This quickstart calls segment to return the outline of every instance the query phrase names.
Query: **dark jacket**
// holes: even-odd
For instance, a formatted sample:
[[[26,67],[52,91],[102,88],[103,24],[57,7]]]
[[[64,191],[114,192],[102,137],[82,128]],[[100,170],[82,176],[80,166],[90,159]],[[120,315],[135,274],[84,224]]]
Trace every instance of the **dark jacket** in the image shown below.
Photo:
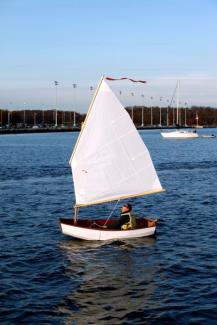
[[[107,227],[110,229],[121,229],[121,227],[125,224],[127,224],[130,220],[129,212],[125,213],[127,212],[123,213],[121,213],[120,217],[117,221]]]

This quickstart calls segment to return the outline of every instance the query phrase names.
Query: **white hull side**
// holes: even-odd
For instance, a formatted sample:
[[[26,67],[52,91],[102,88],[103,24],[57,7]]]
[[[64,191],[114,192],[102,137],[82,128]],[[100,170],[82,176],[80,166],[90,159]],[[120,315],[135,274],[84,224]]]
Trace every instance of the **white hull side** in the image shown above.
[[[91,229],[60,223],[62,232],[63,234],[77,238],[85,240],[102,240],[106,241],[107,240],[136,238],[140,237],[144,237],[153,235],[155,233],[156,227],[152,227],[139,229],[131,230],[105,230]]]
[[[196,132],[184,131],[172,131],[170,132],[161,132],[162,137],[169,139],[193,139],[198,138],[198,134]]]

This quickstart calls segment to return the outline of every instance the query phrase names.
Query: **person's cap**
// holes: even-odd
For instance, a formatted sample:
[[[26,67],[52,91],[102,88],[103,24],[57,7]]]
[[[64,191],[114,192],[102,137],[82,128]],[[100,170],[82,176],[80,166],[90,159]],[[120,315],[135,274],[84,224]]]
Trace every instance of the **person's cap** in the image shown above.
[[[123,206],[128,208],[129,211],[133,210],[132,209],[132,205],[130,204],[124,204]]]

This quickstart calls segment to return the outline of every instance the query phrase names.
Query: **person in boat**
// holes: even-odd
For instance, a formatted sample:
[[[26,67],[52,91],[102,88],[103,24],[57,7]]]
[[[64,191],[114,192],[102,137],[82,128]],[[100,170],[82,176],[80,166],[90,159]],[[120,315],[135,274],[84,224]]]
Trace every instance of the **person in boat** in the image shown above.
[[[131,211],[132,211],[132,207],[131,204],[124,204],[121,208],[121,212],[119,220],[112,224],[107,226],[107,228],[112,229],[119,229],[124,230],[135,229],[136,227],[136,220]]]

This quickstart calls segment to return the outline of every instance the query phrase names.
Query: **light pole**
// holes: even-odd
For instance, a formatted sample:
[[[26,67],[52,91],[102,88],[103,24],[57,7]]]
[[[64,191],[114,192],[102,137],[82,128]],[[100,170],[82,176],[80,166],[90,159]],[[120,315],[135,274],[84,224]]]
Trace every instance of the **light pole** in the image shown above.
[[[173,126],[175,126],[175,110],[174,106],[173,107]],[[172,105],[174,105],[175,105],[174,99],[172,102]]]
[[[132,117],[132,121],[134,124],[134,106],[132,106],[132,114],[131,119]],[[132,92],[131,91],[131,96],[134,97],[134,93]]]
[[[8,127],[10,127],[10,111],[8,109]]]
[[[62,116],[62,125],[65,125],[65,111],[63,109]]]
[[[58,81],[54,81],[54,83],[56,90],[56,103],[55,118],[55,127],[59,126],[58,125],[57,110],[57,91],[58,87],[56,87],[60,84],[59,83]]]
[[[180,123],[179,118],[179,94],[180,86],[180,82],[178,79],[177,84],[177,91],[176,106],[177,112],[176,121],[177,125],[179,125],[179,121]]]
[[[161,117],[161,102],[163,97],[160,97],[160,113],[159,122],[159,126],[162,126]]]
[[[199,116],[198,118],[198,113],[196,111],[196,128],[198,128],[199,123],[198,125]]]
[[[44,127],[44,108],[42,108],[42,127]]]
[[[182,126],[182,113],[181,115],[182,112],[181,107],[182,103],[183,102],[179,101],[179,109],[180,107],[179,112],[179,125]]]
[[[93,98],[93,95],[94,87],[92,86],[90,86],[91,100],[92,102]]]
[[[34,113],[34,126],[36,126],[36,117],[37,113],[35,111]]]
[[[76,92],[77,84],[74,83],[73,85],[74,93],[74,104],[76,101]],[[73,127],[76,127],[76,118],[75,107],[74,108],[74,114],[73,123]],[[75,104],[73,105],[75,106]]]
[[[154,99],[151,95],[150,100],[151,98],[151,126],[153,126],[153,114],[152,101]]]
[[[141,127],[144,127],[144,94],[141,95],[142,99],[142,116]]]
[[[26,102],[24,102],[24,110],[23,119],[24,129],[26,126]]]
[[[90,86],[91,100],[92,101],[93,100],[93,96],[94,92],[92,91],[94,91],[94,87],[92,86]]]
[[[187,127],[187,102],[185,102],[185,127]]]
[[[169,125],[169,106],[168,105],[169,101],[167,98],[167,128]]]

